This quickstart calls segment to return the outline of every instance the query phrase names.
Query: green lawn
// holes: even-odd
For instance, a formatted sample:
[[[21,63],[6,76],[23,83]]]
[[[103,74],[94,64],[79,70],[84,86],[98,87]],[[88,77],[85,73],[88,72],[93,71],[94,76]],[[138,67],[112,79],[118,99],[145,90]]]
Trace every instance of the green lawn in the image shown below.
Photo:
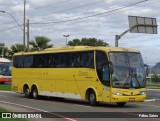
[[[4,119],[1,118],[1,113],[0,114],[0,121],[29,121],[26,119],[19,119],[21,118],[17,119],[19,118],[15,118],[9,119],[11,118],[6,119],[2,118]],[[4,112],[8,112],[8,111],[2,108],[0,108],[0,112]]]
[[[0,90],[11,91],[11,85],[0,84]]]

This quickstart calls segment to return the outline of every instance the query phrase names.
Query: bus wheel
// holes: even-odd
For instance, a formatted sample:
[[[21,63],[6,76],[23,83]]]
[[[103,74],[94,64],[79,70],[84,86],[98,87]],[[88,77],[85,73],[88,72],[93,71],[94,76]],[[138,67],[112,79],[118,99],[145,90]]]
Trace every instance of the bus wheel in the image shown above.
[[[6,82],[1,82],[0,84],[4,84]]]
[[[30,97],[30,92],[28,87],[25,87],[24,90],[25,97],[28,98]]]
[[[116,104],[119,106],[123,106],[127,103],[125,102],[120,102]]]
[[[34,99],[38,99],[38,92],[37,87],[34,87],[32,91],[32,96]]]
[[[88,96],[89,104],[93,106],[96,105],[97,101],[96,100],[96,95],[94,91],[92,90],[89,94]]]

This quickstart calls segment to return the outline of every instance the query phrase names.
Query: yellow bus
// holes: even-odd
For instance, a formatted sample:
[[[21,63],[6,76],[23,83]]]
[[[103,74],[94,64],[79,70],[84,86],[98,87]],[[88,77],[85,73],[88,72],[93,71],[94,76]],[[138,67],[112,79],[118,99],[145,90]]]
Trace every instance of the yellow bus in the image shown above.
[[[143,102],[146,97],[146,90],[145,69],[142,57],[139,51],[131,49],[108,47],[101,47],[79,46],[74,47],[50,48],[42,51],[32,52],[22,52],[14,54],[13,58],[12,77],[12,87],[13,91],[19,93],[23,93],[27,98],[31,97],[35,99],[40,96],[59,97],[77,99],[84,100],[88,101],[90,105],[94,105],[98,102],[105,102],[116,103],[120,106],[126,105],[126,102]]]

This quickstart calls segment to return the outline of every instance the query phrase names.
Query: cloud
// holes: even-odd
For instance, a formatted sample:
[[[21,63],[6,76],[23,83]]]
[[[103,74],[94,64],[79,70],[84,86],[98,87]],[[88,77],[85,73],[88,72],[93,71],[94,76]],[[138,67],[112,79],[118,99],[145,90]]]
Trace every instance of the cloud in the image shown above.
[[[51,38],[53,43],[57,46],[61,45],[65,45],[65,39],[62,35],[66,34],[70,35],[69,39],[88,37],[94,37],[103,40],[107,42],[112,46],[114,46],[115,35],[120,34],[128,29],[128,15],[138,16],[151,17],[157,18],[158,25],[160,24],[160,16],[159,9],[160,3],[158,0],[146,2],[145,3],[112,12],[97,16],[92,17],[88,17],[87,16],[93,15],[111,10],[140,1],[140,0],[131,1],[125,0],[95,0],[91,1],[83,0],[69,0],[65,2],[65,0],[27,0],[26,9],[26,18],[29,18],[30,23],[49,22],[56,22],[58,23],[46,24],[30,24],[30,39],[33,40],[35,36],[42,35]],[[160,57],[157,52],[159,52],[160,50],[158,45],[160,36],[159,34],[155,35],[141,34],[136,34],[128,33],[123,36],[119,42],[119,47],[124,47],[137,49],[141,51],[143,56],[148,58],[147,63],[155,64],[159,59],[148,59],[151,58],[155,58]],[[17,42],[22,43],[23,39],[23,34],[19,27],[13,29],[9,29],[6,31],[1,31],[2,29],[6,29],[17,25],[10,16],[4,14],[0,14],[0,23],[1,27],[0,30],[1,38],[0,42],[4,41],[8,44],[13,42]],[[0,0],[0,8],[6,10],[11,13],[17,19],[19,23],[23,24],[23,0]],[[78,20],[72,21],[72,19],[78,18],[85,17],[87,18]],[[71,21],[65,22],[59,22],[67,20]],[[158,32],[160,30],[158,26]],[[97,4],[92,4],[95,2]]]

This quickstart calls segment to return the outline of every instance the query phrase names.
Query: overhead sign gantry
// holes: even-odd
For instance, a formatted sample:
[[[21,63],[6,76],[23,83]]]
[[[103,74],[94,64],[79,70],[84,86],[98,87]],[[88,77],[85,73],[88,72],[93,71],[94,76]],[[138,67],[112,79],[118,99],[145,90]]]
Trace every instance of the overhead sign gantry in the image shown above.
[[[120,40],[122,36],[126,34],[126,33],[130,31],[132,33],[146,33],[151,34],[155,34],[159,33],[157,31],[157,25],[158,27],[156,20],[156,18],[141,17],[137,16],[128,16],[129,24],[129,29],[128,29],[121,34],[119,35],[115,35],[115,47],[118,47],[118,40]]]

